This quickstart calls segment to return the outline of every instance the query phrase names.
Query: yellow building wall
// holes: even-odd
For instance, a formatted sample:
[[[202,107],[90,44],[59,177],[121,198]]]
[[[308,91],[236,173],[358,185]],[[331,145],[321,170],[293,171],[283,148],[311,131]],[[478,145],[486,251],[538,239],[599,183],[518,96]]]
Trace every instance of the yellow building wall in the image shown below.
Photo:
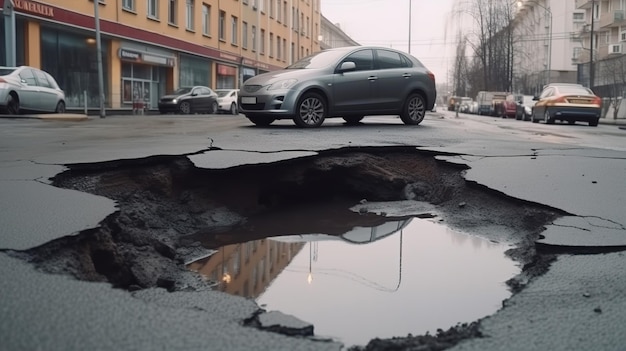
[[[41,68],[41,56],[40,37],[41,39],[40,30],[40,24],[35,21],[27,21],[26,32],[26,65],[38,68]]]

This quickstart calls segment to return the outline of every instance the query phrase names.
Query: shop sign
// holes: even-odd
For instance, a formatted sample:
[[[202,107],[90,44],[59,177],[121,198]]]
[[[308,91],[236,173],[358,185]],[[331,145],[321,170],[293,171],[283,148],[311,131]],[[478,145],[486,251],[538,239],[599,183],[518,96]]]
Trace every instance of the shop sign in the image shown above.
[[[171,67],[175,66],[175,62],[174,58],[151,54],[139,52],[122,48],[119,51],[119,56],[121,60],[134,62],[138,63],[142,63],[159,65]]]
[[[218,64],[217,66],[217,70],[219,75],[228,76],[232,76],[236,75],[236,68],[231,66],[221,65]]]
[[[27,0],[13,0],[14,8],[18,10],[22,10],[22,11],[50,18],[54,17],[54,9],[53,7],[36,2]],[[4,0],[9,1],[11,0]]]
[[[239,61],[238,57],[221,52],[220,53],[220,58],[228,60],[237,62]]]

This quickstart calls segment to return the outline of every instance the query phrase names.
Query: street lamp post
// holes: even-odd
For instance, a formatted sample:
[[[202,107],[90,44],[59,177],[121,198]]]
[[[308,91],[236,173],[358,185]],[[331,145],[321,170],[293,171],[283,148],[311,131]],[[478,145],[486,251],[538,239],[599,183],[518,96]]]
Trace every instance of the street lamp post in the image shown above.
[[[526,2],[530,2],[545,10],[549,17],[549,22],[548,45],[548,50],[547,69],[546,80],[548,84],[551,82],[551,53],[552,49],[553,25],[553,16],[551,11],[549,8],[542,5],[539,2],[531,0],[526,0]],[[520,7],[524,6],[524,1],[520,0],[517,2],[517,6]]]
[[[411,0],[409,0],[409,12],[408,10],[409,15],[408,32],[408,53],[411,54],[411,12],[412,14],[411,7]]]

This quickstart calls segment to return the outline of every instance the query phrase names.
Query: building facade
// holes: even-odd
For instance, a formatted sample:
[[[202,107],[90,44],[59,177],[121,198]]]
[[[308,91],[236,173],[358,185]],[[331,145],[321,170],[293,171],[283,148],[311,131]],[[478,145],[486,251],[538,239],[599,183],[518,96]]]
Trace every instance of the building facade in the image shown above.
[[[581,53],[583,42],[581,38],[575,34],[580,32],[584,25],[584,11],[578,10],[573,1],[527,0],[516,1],[516,7],[513,24],[514,38],[514,63],[513,82],[515,91],[526,94],[535,95],[539,93],[544,85],[551,82],[572,83],[577,83],[577,61],[572,59]]]
[[[584,13],[585,24],[576,35],[582,39],[584,48],[577,56],[579,82],[591,87],[595,93],[603,98],[603,113],[610,118],[626,118],[626,104],[623,98],[626,93],[626,38],[626,0],[575,0],[576,8]]]
[[[156,109],[159,96],[180,86],[205,85],[214,88],[238,88],[244,80],[257,74],[281,68],[320,49],[321,23],[320,0],[99,0],[98,13],[101,42],[100,52],[104,79],[105,107],[111,109],[130,109],[134,101],[142,100],[152,109]],[[99,104],[98,73],[94,1],[46,0],[0,0],[3,11],[0,21],[3,34],[0,38],[0,65],[11,63],[38,67],[52,74],[66,94],[68,109],[97,108]]]

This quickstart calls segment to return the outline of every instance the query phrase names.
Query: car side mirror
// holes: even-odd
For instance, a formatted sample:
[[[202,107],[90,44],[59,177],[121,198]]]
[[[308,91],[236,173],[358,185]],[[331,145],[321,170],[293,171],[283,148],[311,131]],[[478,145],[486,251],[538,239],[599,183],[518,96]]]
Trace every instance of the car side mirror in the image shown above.
[[[356,65],[355,63],[351,61],[347,61],[342,63],[339,69],[339,72],[343,72],[355,70],[356,69]]]

